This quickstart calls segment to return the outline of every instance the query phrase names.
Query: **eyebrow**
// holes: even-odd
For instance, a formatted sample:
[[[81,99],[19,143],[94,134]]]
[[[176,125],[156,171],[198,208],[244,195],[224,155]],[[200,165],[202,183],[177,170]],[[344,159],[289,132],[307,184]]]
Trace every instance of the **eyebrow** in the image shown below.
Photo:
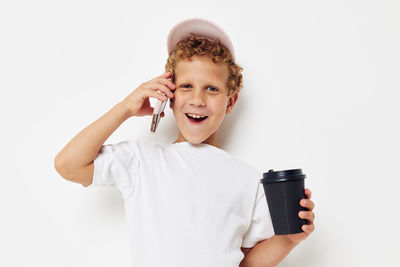
[[[215,85],[211,83],[206,84],[207,88],[208,86],[212,86],[218,89],[220,89],[220,86]],[[193,83],[186,81],[182,82],[180,82],[179,85],[180,86],[187,84],[191,84],[190,85]]]

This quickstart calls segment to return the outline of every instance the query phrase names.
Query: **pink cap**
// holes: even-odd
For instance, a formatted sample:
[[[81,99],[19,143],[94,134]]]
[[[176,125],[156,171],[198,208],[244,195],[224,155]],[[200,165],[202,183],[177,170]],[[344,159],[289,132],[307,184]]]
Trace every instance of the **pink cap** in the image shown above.
[[[232,56],[232,58],[235,63],[235,58],[233,46],[231,41],[228,35],[224,30],[214,23],[200,18],[194,18],[192,19],[184,20],[173,27],[170,31],[168,35],[167,42],[168,56],[176,47],[178,42],[184,38],[190,33],[193,33],[214,41],[217,37],[230,51]]]

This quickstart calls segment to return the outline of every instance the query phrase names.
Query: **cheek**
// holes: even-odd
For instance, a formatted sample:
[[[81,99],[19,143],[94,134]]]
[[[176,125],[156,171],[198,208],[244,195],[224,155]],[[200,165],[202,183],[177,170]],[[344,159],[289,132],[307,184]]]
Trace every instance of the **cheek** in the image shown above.
[[[174,112],[180,110],[182,110],[184,104],[184,100],[183,98],[176,95],[175,95],[173,99],[174,99],[172,102],[170,98],[170,107]]]
[[[183,95],[175,93],[174,95],[173,106],[176,108],[180,108],[184,106],[182,105],[184,105],[186,101],[185,102],[185,97]]]
[[[215,101],[217,102],[213,103],[213,108],[215,115],[217,115],[219,117],[223,117],[225,114],[226,110],[227,102],[223,100],[219,100],[221,101]]]

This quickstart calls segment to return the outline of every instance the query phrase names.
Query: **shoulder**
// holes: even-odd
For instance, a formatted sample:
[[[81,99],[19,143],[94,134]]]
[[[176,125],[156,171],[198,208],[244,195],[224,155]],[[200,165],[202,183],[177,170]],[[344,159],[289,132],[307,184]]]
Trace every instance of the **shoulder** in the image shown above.
[[[137,139],[139,140],[126,140],[119,142],[115,144],[108,144],[104,146],[107,146],[124,148],[142,148],[157,147],[161,147],[160,145],[152,141],[150,141],[142,139]]]
[[[158,143],[154,141],[142,139],[134,141],[134,146],[136,147],[137,151],[137,153],[143,155],[143,157],[147,157],[149,156],[151,157],[155,155],[159,155],[162,154],[165,149],[164,145]]]
[[[262,197],[262,185],[260,181],[262,178],[262,173],[256,168],[247,162],[243,160],[236,157],[232,156],[232,164],[230,168],[231,170],[232,177],[235,177],[240,185],[242,191],[245,192],[251,201],[252,206],[256,200]]]
[[[252,192],[252,194],[256,193],[258,185],[262,177],[261,172],[256,168],[244,160],[234,156],[228,156],[219,167],[224,174],[229,176],[232,181],[235,180],[237,184],[241,186],[244,191]]]
[[[231,159],[235,167],[238,171],[247,173],[248,174],[252,177],[256,177],[257,179],[260,177],[261,173],[259,170],[247,162],[239,158],[232,156],[231,155]]]
[[[162,145],[150,140],[141,139],[139,140],[134,141],[136,146],[141,149],[162,149],[163,147]]]
[[[260,175],[261,175],[260,171],[246,161],[220,148],[215,147],[211,147],[216,153],[211,157],[219,163],[223,168],[227,170],[229,169],[231,174],[235,174],[238,176],[247,178],[252,179],[257,183],[260,179]]]
[[[129,154],[133,154],[138,155],[155,147],[157,147],[157,144],[153,142],[144,140],[125,140],[117,143],[111,144],[107,144],[102,146],[100,152],[103,153],[110,153],[119,155],[124,156],[128,156]]]

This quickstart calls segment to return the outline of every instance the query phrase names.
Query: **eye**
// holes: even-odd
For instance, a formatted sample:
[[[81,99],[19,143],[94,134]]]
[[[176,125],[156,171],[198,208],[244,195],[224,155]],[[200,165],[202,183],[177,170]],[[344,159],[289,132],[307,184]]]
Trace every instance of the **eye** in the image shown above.
[[[191,86],[192,88],[191,84],[184,84],[180,85],[181,90],[184,92],[190,91]]]
[[[212,86],[208,86],[210,87],[207,87],[207,89],[211,88],[212,90],[210,91],[214,92],[217,92],[218,90],[218,88]]]

